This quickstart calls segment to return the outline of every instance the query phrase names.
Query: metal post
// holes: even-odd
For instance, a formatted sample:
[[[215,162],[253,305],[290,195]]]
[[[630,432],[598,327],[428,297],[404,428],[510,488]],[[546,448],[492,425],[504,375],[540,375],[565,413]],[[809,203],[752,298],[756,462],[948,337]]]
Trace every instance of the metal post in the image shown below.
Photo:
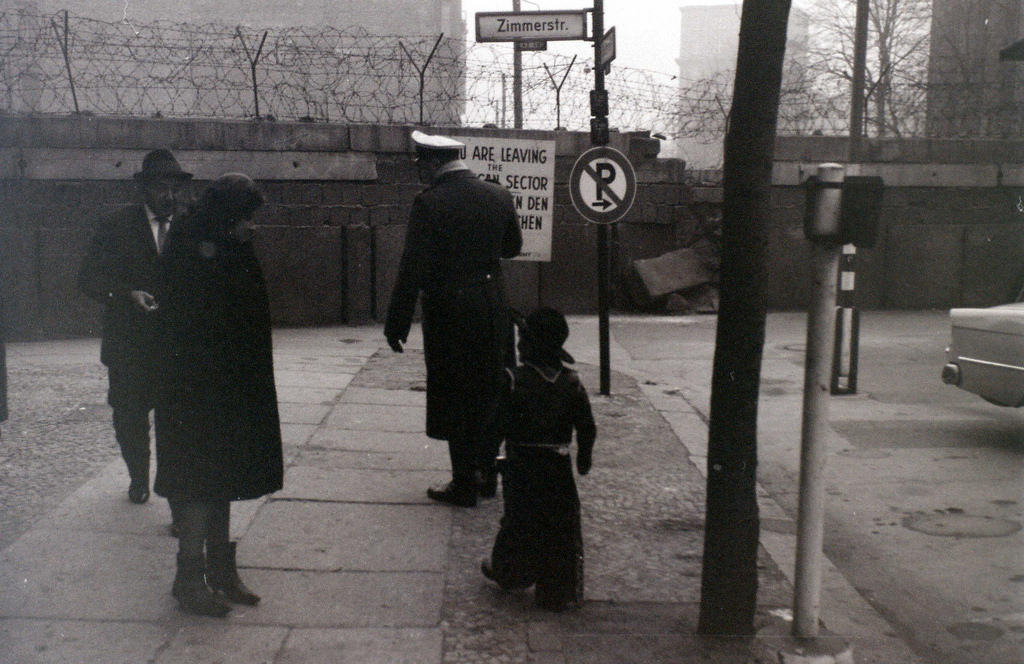
[[[501,91],[500,120],[500,127],[504,129],[507,127],[507,90],[506,75],[503,71],[501,74]]]
[[[854,58],[851,87],[851,114],[849,138],[849,161],[859,161],[861,157],[860,149],[862,136],[864,132],[866,62],[869,10],[869,0],[857,0],[854,41]]]
[[[597,250],[598,270],[599,324],[600,395],[610,395],[610,343],[609,334],[610,260],[608,224],[598,224],[598,246]],[[604,34],[603,19],[603,0],[594,0],[592,23],[594,46],[594,60],[595,90],[599,93],[604,92],[604,69],[601,65],[602,38]],[[592,130],[591,145],[603,145],[602,137]],[[606,115],[595,116],[606,120]]]
[[[800,486],[795,573],[793,636],[803,638],[817,637],[823,552],[825,467],[828,429],[828,396],[834,309],[835,311],[839,245],[825,238],[812,244],[813,289],[808,317],[801,443]],[[843,181],[845,168],[837,164],[824,164],[818,168],[818,179],[824,186],[819,190],[814,213],[816,228],[838,228],[842,189],[834,185]]]
[[[417,71],[419,76],[419,124],[424,126],[424,107],[425,73],[445,33],[441,33],[437,39],[432,49],[426,59],[422,67],[417,64],[410,51],[405,47],[403,42],[399,40],[399,45],[406,55],[411,63]]]
[[[77,115],[80,111],[78,103],[73,73],[71,67],[69,53],[69,15],[68,10],[63,10],[63,35],[59,30],[55,21],[51,17],[51,25],[55,32],[62,52],[67,74],[74,107],[74,111]]]
[[[523,124],[522,85],[522,53],[517,42],[513,42],[513,104],[514,128],[522,130]],[[513,11],[517,12],[521,11],[521,4],[520,0],[513,0]]]
[[[834,395],[856,394],[859,350],[859,311],[855,305],[855,283],[856,247],[852,244],[844,244],[842,248],[839,271],[837,302],[835,317],[835,337],[830,392]]]
[[[248,45],[241,31],[241,26],[236,26],[236,35],[240,41],[250,65],[251,81],[254,100],[254,117],[260,119],[259,96],[259,92],[257,76],[257,66],[268,34],[268,30],[263,33],[259,46],[254,53],[250,52]]]

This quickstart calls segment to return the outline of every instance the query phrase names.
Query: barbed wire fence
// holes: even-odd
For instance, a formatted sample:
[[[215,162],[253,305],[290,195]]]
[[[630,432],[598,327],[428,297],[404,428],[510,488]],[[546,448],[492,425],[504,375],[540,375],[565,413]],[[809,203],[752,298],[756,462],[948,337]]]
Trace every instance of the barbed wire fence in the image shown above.
[[[278,119],[317,122],[507,126],[512,82],[512,47],[505,44],[471,44],[446,35],[375,35],[354,27],[280,28],[264,30],[218,24],[104,22],[59,12],[53,16],[12,9],[0,12],[0,112],[154,117]],[[612,97],[610,124],[622,131],[647,130],[671,139],[686,138],[708,143],[720,142],[726,130],[731,97],[731,72],[695,80],[681,80],[663,73],[614,66],[605,81]],[[593,77],[588,65],[548,52],[523,52],[523,104],[525,128],[588,130],[589,96]],[[847,135],[849,94],[842,84],[824,85],[799,70],[785,79],[779,113],[779,135]],[[1005,79],[990,91],[984,83],[978,94],[993,96],[997,122],[978,118],[969,128],[976,131],[978,122],[999,134],[1021,136],[1023,87],[1018,76],[1008,89]],[[928,134],[930,114],[953,118],[962,116],[962,89],[933,91],[936,105],[916,104],[904,125],[911,136]],[[911,81],[907,93],[925,99],[926,81]]]

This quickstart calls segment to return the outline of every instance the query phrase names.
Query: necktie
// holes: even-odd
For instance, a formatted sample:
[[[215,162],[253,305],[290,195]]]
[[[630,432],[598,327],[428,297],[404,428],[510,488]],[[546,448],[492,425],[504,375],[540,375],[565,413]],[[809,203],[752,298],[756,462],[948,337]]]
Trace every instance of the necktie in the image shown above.
[[[158,253],[161,253],[166,237],[169,225],[169,219],[166,217],[157,217],[158,226],[157,237],[157,249]]]

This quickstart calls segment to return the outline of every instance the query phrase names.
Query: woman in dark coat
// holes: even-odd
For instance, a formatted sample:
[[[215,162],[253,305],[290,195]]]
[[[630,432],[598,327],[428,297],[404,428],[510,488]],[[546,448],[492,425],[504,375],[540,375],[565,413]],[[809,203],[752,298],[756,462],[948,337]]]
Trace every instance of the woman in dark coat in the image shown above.
[[[272,363],[271,325],[265,282],[251,242],[253,214],[264,201],[251,179],[241,174],[226,174],[211,184],[187,219],[176,225],[161,256],[159,288],[156,297],[159,304],[162,358],[160,395],[156,412],[157,473],[153,491],[169,500],[179,535],[178,569],[172,592],[186,612],[222,616],[230,609],[229,602],[253,605],[260,600],[240,582],[235,563],[235,543],[229,541],[230,501],[256,498],[283,488],[282,446]]]

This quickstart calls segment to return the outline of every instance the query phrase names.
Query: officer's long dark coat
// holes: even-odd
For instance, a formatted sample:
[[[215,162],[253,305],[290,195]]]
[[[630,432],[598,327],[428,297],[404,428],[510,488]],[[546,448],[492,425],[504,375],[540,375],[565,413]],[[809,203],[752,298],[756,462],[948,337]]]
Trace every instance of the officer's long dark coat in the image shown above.
[[[433,438],[451,440],[453,436],[479,436],[481,409],[499,391],[508,334],[511,330],[499,259],[515,257],[522,247],[522,236],[511,194],[501,186],[481,180],[467,169],[445,173],[414,200],[398,275],[391,298],[384,333],[389,338],[407,338],[419,293],[423,293],[423,328],[427,381],[426,435]]]
[[[0,422],[6,421],[8,417],[7,384],[6,353],[5,345],[6,337],[6,320],[4,316],[3,304],[0,300]]]
[[[265,281],[251,244],[235,245],[205,241],[172,232],[161,258],[158,291],[161,354],[160,388],[156,411],[157,472],[154,489],[157,494],[173,499],[253,499],[282,488],[283,470],[280,427],[273,373],[271,327]]]
[[[115,407],[145,392],[152,380],[153,368],[151,362],[153,356],[154,318],[141,310],[130,300],[130,292],[136,289],[154,293],[158,255],[150,224],[143,204],[123,208],[104,218],[97,224],[78,274],[79,289],[103,306],[102,323],[101,362],[125,380],[111,381],[108,402]]]

